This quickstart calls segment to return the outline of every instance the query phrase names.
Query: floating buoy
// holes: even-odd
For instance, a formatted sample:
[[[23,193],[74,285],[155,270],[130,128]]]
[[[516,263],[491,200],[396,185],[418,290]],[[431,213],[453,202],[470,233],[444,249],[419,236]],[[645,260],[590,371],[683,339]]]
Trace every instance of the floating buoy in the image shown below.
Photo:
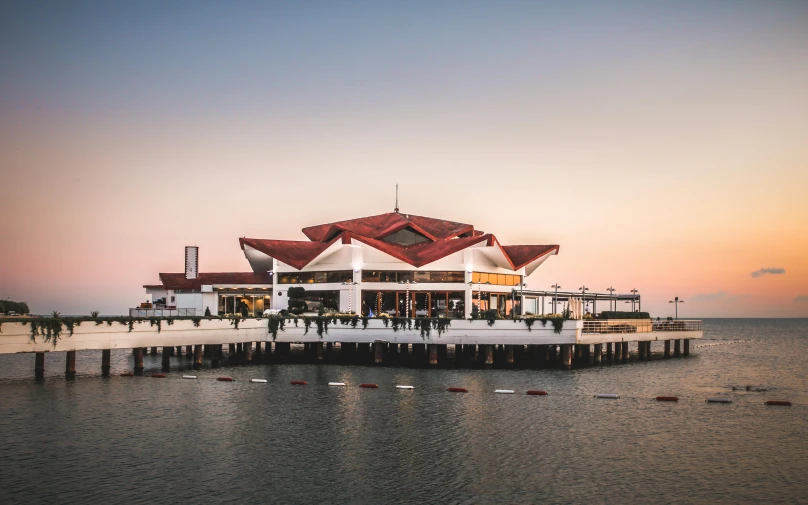
[[[466,388],[456,387],[449,387],[447,390],[447,391],[452,392],[459,392],[466,393],[467,391],[467,389]]]
[[[134,375],[134,373],[130,372],[123,372],[125,373],[121,373],[120,376],[125,377],[133,377]]]
[[[414,389],[414,386],[408,385],[398,385],[397,384],[396,389],[405,389],[409,390]]]
[[[362,388],[378,388],[378,384],[364,383],[359,385]]]
[[[185,379],[197,379],[197,376],[193,375],[183,375],[182,378]]]
[[[218,376],[217,381],[227,381],[225,382],[233,381],[234,379],[230,377],[219,377]]]
[[[542,396],[547,395],[547,392],[543,390],[529,390],[525,393],[528,395],[535,395]]]
[[[608,399],[618,399],[621,397],[617,394],[595,394],[594,396],[595,398]]]
[[[267,380],[263,379],[251,379],[250,382],[255,383],[267,383]]]
[[[657,401],[672,401],[674,402],[678,401],[678,397],[674,396],[659,396],[654,399]]]
[[[328,386],[344,386],[347,385],[343,382],[330,382],[329,381]]]
[[[151,377],[158,378],[165,378],[166,376],[166,374],[164,373],[154,373],[156,374],[152,374]]]
[[[731,402],[733,401],[728,398],[709,398],[705,401],[708,403],[733,403]]]
[[[292,380],[291,383],[293,385],[306,385],[307,383],[306,381],[298,380]]]
[[[769,400],[765,402],[765,405],[778,406],[792,406],[792,404],[790,401],[774,400]]]
[[[514,394],[514,390],[495,390],[494,393],[501,394]]]

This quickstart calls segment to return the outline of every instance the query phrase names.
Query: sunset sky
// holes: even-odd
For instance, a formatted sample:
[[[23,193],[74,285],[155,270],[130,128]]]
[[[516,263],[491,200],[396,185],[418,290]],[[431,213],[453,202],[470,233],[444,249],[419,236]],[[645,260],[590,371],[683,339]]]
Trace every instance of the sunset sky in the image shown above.
[[[121,314],[147,297],[141,285],[156,282],[159,271],[182,271],[184,245],[199,245],[201,271],[249,271],[238,237],[301,239],[304,226],[393,211],[396,182],[403,212],[464,222],[496,235],[503,244],[561,244],[560,252],[527,279],[531,288],[544,289],[557,282],[564,288],[639,290],[652,316],[673,315],[672,296],[684,298],[679,317],[808,317],[808,1],[578,2],[369,1],[365,2],[76,2],[42,2],[4,1],[0,9],[0,297],[28,301],[34,312]]]

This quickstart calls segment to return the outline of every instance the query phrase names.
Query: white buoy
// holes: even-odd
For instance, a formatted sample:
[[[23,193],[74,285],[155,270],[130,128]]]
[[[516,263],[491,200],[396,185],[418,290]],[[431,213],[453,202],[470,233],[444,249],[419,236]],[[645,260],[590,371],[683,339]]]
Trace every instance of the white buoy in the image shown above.
[[[344,386],[347,385],[343,382],[330,382],[329,381],[328,386]]]
[[[267,380],[263,379],[251,379],[250,382],[257,383],[267,383]]]
[[[414,389],[414,386],[408,385],[398,385],[397,384],[396,389]]]
[[[617,394],[595,394],[594,396],[595,398],[610,399],[618,399],[621,397]]]
[[[494,393],[503,394],[514,394],[514,390],[510,390],[498,389],[499,390],[495,390]]]
[[[733,403],[731,402],[733,401],[728,398],[709,398],[705,401],[708,403]]]
[[[197,379],[197,376],[193,375],[183,375],[182,378],[185,379]]]

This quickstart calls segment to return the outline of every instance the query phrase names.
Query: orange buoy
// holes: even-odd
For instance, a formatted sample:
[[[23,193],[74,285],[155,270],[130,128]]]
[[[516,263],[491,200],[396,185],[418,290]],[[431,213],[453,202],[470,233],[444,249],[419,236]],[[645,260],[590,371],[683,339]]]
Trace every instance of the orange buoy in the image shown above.
[[[306,385],[307,383],[306,381],[298,380],[292,380],[291,383],[293,385]]]
[[[790,401],[774,400],[769,400],[765,402],[765,405],[778,406],[792,406],[792,404]]]
[[[234,380],[233,378],[229,377],[219,377],[218,376],[217,381],[222,381],[229,382]]]
[[[154,373],[156,374],[152,374],[151,377],[158,378],[165,378],[166,376],[166,374],[164,373]]]
[[[466,393],[467,391],[467,389],[466,388],[456,387],[449,387],[447,390],[447,391],[452,392],[459,392]]]
[[[678,397],[674,396],[659,396],[654,399],[657,401],[672,401],[674,402],[678,401]]]
[[[125,377],[133,377],[134,375],[134,373],[130,372],[123,372],[125,373],[121,373],[120,376]]]
[[[361,386],[359,387],[366,388],[378,388],[378,384],[367,383],[363,383],[359,385]]]
[[[547,395],[547,392],[543,390],[529,390],[525,393],[528,395],[535,395],[542,396]]]

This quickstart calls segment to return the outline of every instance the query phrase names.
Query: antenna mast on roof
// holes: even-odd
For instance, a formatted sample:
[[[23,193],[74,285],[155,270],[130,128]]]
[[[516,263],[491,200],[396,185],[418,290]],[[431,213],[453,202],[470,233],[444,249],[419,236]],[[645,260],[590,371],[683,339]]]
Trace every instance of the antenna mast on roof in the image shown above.
[[[397,213],[399,212],[398,201],[398,184],[396,184],[396,202],[394,211]]]

